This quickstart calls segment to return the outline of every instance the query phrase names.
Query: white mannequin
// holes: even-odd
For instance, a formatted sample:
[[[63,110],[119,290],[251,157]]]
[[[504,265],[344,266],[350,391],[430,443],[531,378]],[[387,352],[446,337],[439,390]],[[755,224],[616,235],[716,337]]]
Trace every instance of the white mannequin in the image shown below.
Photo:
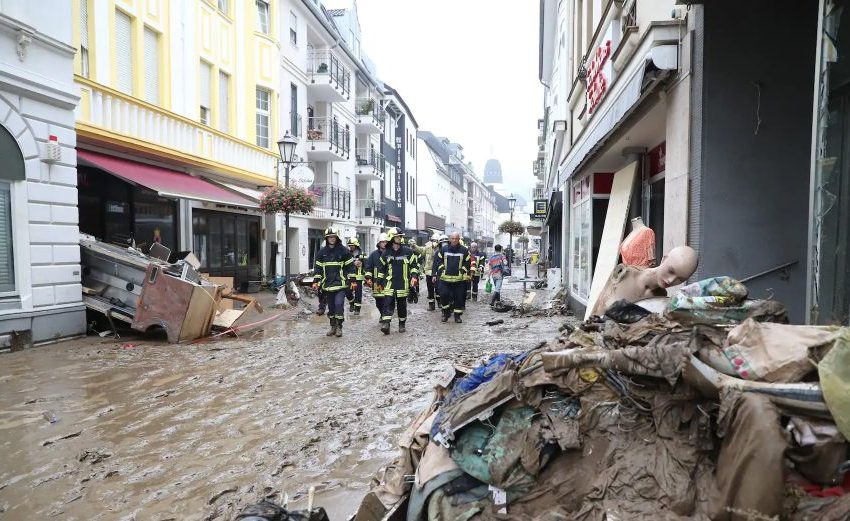
[[[698,263],[698,258],[696,252],[688,246],[681,246],[672,249],[665,257],[658,267],[642,269],[637,267],[620,264],[615,269],[602,292],[593,309],[592,314],[599,315],[605,312],[611,305],[620,300],[625,300],[633,303],[643,299],[658,296],[666,296],[666,288],[680,284],[689,278],[696,270]]]

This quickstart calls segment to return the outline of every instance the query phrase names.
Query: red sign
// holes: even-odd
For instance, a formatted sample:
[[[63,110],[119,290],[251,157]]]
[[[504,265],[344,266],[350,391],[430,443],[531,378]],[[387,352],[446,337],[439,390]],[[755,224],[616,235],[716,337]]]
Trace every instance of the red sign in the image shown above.
[[[590,63],[587,68],[587,91],[588,113],[592,114],[606,92],[608,79],[606,74],[605,67],[612,53],[612,41],[609,39],[602,43],[597,49]]]
[[[650,177],[654,176],[665,171],[666,161],[666,142],[663,142],[649,151],[647,155],[648,157],[648,164]]]

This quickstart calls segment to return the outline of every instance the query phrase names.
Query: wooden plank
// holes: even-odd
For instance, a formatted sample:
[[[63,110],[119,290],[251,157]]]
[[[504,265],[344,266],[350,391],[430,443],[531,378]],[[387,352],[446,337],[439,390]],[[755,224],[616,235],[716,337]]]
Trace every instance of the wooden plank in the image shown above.
[[[614,177],[606,215],[604,227],[585,315],[585,319],[589,318],[604,287],[618,263],[620,245],[623,238],[638,163],[634,161],[616,173]]]

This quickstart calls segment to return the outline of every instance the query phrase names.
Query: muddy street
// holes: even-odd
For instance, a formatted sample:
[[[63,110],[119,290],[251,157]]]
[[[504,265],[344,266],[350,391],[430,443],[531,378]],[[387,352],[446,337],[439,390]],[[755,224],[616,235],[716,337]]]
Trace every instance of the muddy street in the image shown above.
[[[327,338],[327,318],[290,312],[258,336],[193,345],[172,345],[146,337],[125,337],[118,341],[93,337],[1,356],[0,388],[0,519],[229,519],[243,505],[266,495],[278,500],[286,493],[296,504],[313,484],[317,489],[317,503],[326,507],[335,521],[353,512],[374,473],[395,456],[396,437],[429,399],[434,383],[451,373],[451,363],[471,363],[484,354],[522,350],[554,335],[564,317],[513,318],[493,312],[483,302],[471,302],[463,324],[441,324],[438,312],[428,312],[424,300],[411,308],[407,334],[380,335],[372,299],[364,296],[364,314],[347,318],[344,338]],[[488,328],[485,321],[505,317],[505,324]],[[522,287],[506,288],[506,295],[518,297]]]

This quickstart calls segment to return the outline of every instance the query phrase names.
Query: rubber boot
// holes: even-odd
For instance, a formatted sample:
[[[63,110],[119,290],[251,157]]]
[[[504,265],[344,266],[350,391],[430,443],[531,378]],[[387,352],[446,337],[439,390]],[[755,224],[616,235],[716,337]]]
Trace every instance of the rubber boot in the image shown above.
[[[472,295],[472,299],[473,301],[477,301],[478,297],[478,294],[476,293]]]
[[[320,316],[325,314],[325,308],[321,306],[316,310],[316,312],[315,313]]]
[[[349,310],[350,312],[354,312],[355,310],[355,305],[352,301],[352,303],[350,303]]]
[[[435,302],[429,302],[429,311],[432,311],[436,309]]]
[[[447,322],[449,317],[451,314],[451,312],[447,310],[443,310],[442,315],[441,321],[443,322]]]
[[[354,313],[354,315],[360,315],[361,309],[360,307],[355,307],[353,311]]]
[[[405,333],[406,331],[406,326],[405,322],[401,322],[400,320],[398,327],[398,332],[401,333]]]
[[[383,334],[388,335],[390,334],[390,329],[391,325],[389,321],[386,321],[382,322],[381,327],[380,329]]]
[[[335,332],[335,336],[338,337],[342,337],[343,331],[343,322],[341,319],[337,319],[337,324]]]
[[[326,334],[326,336],[334,336],[336,333],[336,319],[331,317],[330,322],[330,326],[329,330]]]
[[[457,323],[462,323],[463,321],[461,317],[461,314],[457,313],[455,313],[454,316],[454,322]]]

